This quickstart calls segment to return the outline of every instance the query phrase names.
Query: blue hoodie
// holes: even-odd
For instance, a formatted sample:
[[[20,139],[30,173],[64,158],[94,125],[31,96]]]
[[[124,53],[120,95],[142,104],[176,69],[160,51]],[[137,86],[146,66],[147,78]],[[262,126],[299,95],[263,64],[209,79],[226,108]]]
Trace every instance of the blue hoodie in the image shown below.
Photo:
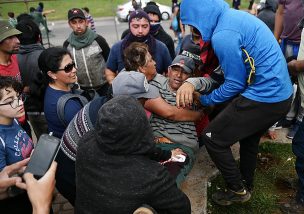
[[[208,95],[201,95],[201,101],[203,105],[211,105],[223,102],[230,99],[239,94],[249,99],[260,102],[269,103],[279,102],[288,99],[292,94],[292,85],[289,76],[285,59],[279,46],[272,33],[264,23],[252,15],[246,12],[230,9],[227,3],[222,0],[183,0],[181,4],[181,20],[183,24],[190,25],[196,27],[200,32],[204,41],[210,41],[221,66],[224,71],[225,81],[220,87]],[[254,83],[248,85],[247,80],[251,69],[249,63],[244,63],[246,56],[242,50],[243,47],[254,60],[256,71]]]

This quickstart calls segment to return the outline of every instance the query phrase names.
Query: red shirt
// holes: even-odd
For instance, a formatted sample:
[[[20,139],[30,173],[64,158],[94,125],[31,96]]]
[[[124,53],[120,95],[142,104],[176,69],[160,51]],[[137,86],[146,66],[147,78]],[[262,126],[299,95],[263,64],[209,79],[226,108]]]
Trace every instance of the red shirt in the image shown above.
[[[4,65],[0,65],[0,76],[8,76],[16,78],[17,80],[21,82],[21,76],[19,68],[17,59],[17,55],[12,55],[11,58],[11,64],[10,64],[7,66]]]

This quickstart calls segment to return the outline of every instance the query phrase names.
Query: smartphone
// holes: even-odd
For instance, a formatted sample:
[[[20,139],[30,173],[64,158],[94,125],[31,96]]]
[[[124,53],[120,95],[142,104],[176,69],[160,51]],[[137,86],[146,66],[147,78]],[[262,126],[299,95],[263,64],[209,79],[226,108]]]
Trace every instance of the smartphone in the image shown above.
[[[26,168],[24,173],[29,172],[33,174],[35,178],[40,178],[46,173],[56,156],[60,147],[60,139],[57,138],[53,136],[46,134],[42,134],[40,137],[28,164]]]

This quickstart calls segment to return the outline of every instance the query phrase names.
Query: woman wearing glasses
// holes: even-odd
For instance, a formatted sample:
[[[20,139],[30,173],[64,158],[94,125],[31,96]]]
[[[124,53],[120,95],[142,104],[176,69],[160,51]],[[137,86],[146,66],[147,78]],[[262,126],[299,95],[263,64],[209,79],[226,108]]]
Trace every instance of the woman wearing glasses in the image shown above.
[[[0,76],[0,171],[7,166],[23,160],[29,157],[34,147],[31,139],[25,131],[20,126],[16,119],[22,117],[25,113],[23,103],[24,100],[21,94],[22,90],[22,85],[15,78]],[[21,209],[23,213],[32,213],[32,206],[27,196],[26,192],[14,187],[6,189],[2,186],[0,189],[0,207],[1,213],[18,213]]]
[[[38,61],[39,67],[43,73],[46,83],[46,87],[44,99],[44,109],[45,115],[48,125],[48,131],[53,133],[55,137],[61,138],[67,126],[60,121],[57,111],[57,104],[60,97],[71,92],[71,87],[77,80],[75,64],[74,63],[69,52],[63,48],[53,47],[43,51],[39,57]],[[56,186],[59,192],[73,204],[75,196],[75,191],[68,188],[71,181],[65,176],[61,176],[65,170],[65,159],[63,152],[60,150],[57,155],[58,165],[56,175]],[[64,119],[67,124],[71,121],[74,116],[82,107],[82,105],[78,99],[69,99],[66,103],[64,109]]]

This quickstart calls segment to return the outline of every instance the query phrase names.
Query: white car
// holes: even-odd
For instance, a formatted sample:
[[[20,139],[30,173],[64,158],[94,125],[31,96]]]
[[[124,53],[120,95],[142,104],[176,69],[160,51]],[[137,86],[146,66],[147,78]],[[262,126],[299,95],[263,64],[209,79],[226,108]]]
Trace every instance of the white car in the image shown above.
[[[129,15],[130,12],[135,10],[134,9],[131,1],[128,1],[128,2],[122,5],[118,5],[117,8],[116,14],[119,20],[126,21],[128,21]],[[172,11],[171,7],[157,3],[156,4],[158,5],[162,16],[162,20],[166,20],[170,19],[171,15],[172,15]],[[146,3],[152,1],[150,0],[136,0],[139,4],[141,1],[141,6],[143,9],[146,5]]]

